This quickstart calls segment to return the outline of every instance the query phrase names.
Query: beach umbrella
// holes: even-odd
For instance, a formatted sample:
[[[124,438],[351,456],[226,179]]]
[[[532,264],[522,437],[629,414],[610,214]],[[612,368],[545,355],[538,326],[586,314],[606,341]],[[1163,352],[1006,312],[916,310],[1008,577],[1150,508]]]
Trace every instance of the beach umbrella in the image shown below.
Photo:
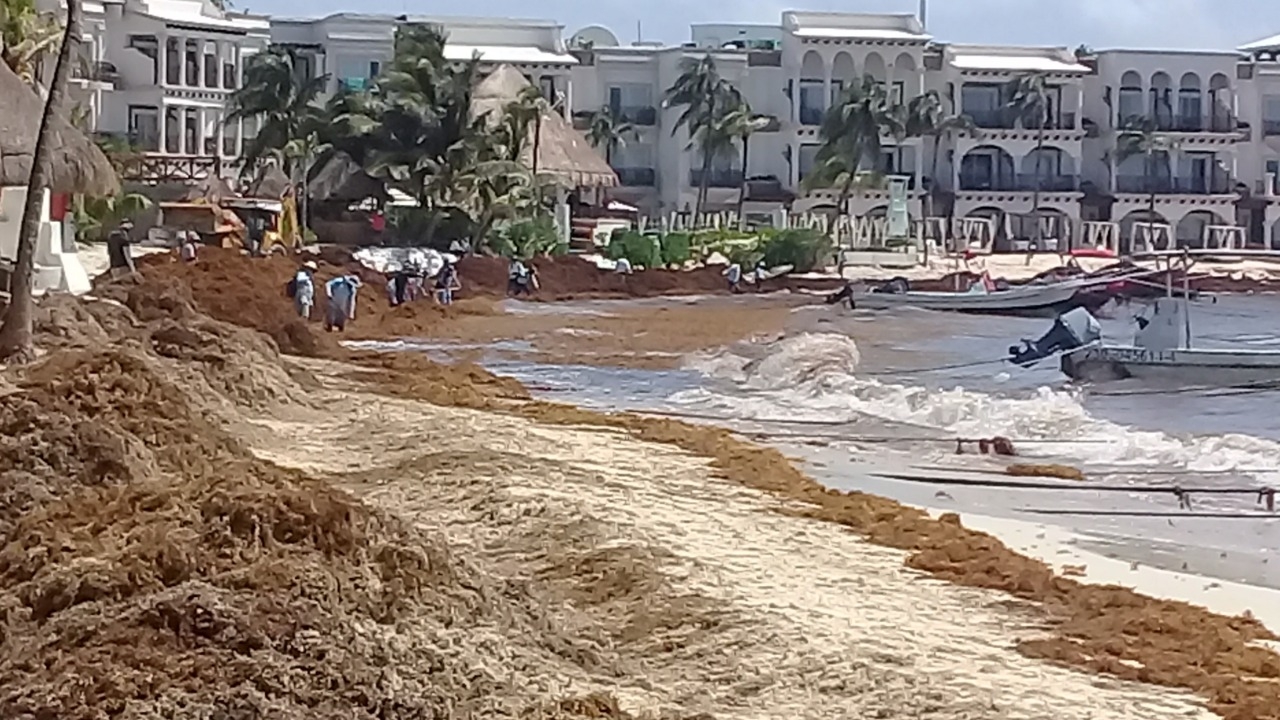
[[[0,175],[0,187],[26,187],[30,176],[35,146],[43,112],[44,101],[26,84],[4,64],[0,63]],[[66,116],[53,117],[50,147],[51,155],[50,190],[56,193],[88,195],[98,197],[114,195],[120,191],[119,178],[114,167],[106,156],[91,139],[75,127]]]

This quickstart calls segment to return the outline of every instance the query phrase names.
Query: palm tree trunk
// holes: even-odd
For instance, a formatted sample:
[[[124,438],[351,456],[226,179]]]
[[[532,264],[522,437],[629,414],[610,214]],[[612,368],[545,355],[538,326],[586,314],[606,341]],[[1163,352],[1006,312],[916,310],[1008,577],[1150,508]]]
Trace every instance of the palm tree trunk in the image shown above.
[[[702,172],[700,180],[698,193],[695,208],[695,224],[703,214],[709,190],[709,185],[712,159],[712,155],[704,145],[703,151]]]
[[[1154,180],[1154,169],[1155,161],[1154,152],[1149,150],[1147,154],[1144,170],[1145,178],[1149,194],[1148,236],[1154,239],[1154,219],[1156,215],[1156,188]]]
[[[926,217],[932,217],[935,211],[935,194],[938,188],[937,171],[941,136],[934,135],[931,155],[930,176],[930,187],[927,195],[928,201]]]
[[[1042,234],[1039,211],[1040,203],[1041,177],[1042,156],[1045,116],[1043,111],[1040,115],[1037,135],[1036,158],[1034,169],[1033,204],[1032,212],[1033,226],[1033,247],[1038,251],[1042,242]],[[1029,265],[1032,259],[1033,251],[1029,248],[1024,264]]]
[[[742,138],[742,177],[739,188],[739,194],[736,211],[740,231],[745,228],[745,221],[743,214],[747,184],[747,172],[749,153],[749,136],[745,134]]]
[[[80,0],[66,0],[67,19],[36,141],[22,219],[10,292],[9,305],[0,328],[0,359],[13,363],[34,361],[34,349],[32,336],[34,251],[40,229],[44,195],[50,173],[52,121],[62,108],[72,62],[73,43],[78,43],[81,36]]]

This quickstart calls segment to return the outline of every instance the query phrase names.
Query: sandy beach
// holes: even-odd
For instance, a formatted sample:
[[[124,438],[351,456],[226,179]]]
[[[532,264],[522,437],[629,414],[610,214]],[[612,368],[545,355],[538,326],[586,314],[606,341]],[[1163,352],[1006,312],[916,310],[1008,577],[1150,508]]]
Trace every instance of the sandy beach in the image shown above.
[[[43,361],[0,374],[1,473],[0,711],[11,717],[97,718],[103,707],[128,717],[204,718],[216,706],[280,718],[469,717],[570,718],[1067,718],[1277,718],[1280,672],[1266,593],[1192,593],[1194,580],[1123,571],[1040,528],[906,507],[883,497],[824,488],[777,451],[759,447],[726,430],[660,418],[595,412],[532,399],[520,385],[468,364],[442,366],[417,353],[354,352],[296,320],[279,290],[288,261],[250,265],[145,266],[140,276],[96,288],[100,300],[46,299],[38,325]],[[514,316],[481,301],[456,309],[382,308],[372,293],[357,314],[363,337],[429,337],[466,345],[524,338],[527,356],[615,364],[630,350],[672,358],[784,329],[798,313],[796,298],[771,298],[745,311],[733,299],[569,318],[546,312]],[[264,277],[228,296],[226,282]]]
[[[862,717],[1087,718],[1213,717],[1192,697],[1063,670],[1023,657],[1013,646],[1013,638],[1042,635],[1038,614],[989,591],[965,589],[930,579],[903,566],[905,552],[871,545],[836,526],[799,518],[800,506],[718,480],[705,458],[594,427],[544,427],[525,419],[370,396],[348,382],[325,380],[325,366],[311,365],[327,387],[311,397],[326,405],[350,409],[318,423],[259,419],[254,449],[264,459],[332,477],[355,495],[443,537],[487,574],[525,580],[550,604],[559,601],[577,635],[600,639],[599,665],[640,672],[638,676],[605,677],[568,664],[547,667],[546,685],[616,694],[623,710],[645,718],[670,713],[749,718],[821,718],[837,714]]]

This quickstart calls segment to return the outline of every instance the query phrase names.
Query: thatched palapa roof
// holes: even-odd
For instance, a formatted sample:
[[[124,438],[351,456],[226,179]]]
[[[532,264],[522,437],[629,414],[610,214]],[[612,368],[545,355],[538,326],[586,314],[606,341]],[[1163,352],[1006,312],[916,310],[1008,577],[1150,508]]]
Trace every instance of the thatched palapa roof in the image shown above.
[[[273,163],[262,167],[254,179],[245,190],[244,197],[259,198],[281,199],[292,187],[292,181],[280,166]]]
[[[612,187],[618,185],[618,177],[598,151],[560,114],[548,109],[542,114],[538,140],[537,172],[541,176],[549,176],[559,184],[571,187]],[[471,110],[474,117],[488,112],[494,117],[500,117],[508,104],[518,99],[522,90],[530,84],[522,73],[509,65],[501,65],[478,85],[473,93]],[[532,167],[533,142],[531,137],[524,145],[521,161]]]
[[[307,186],[309,197],[316,202],[358,202],[373,197],[385,202],[390,199],[384,183],[366,173],[362,167],[346,154],[340,152],[333,155],[329,160],[312,178]]]
[[[0,63],[0,186],[27,186],[30,176],[36,142],[45,102],[4,63]],[[74,127],[66,116],[53,117],[51,145],[51,173],[49,177],[49,189],[61,193],[80,193],[93,196],[108,196],[119,192],[120,186],[116,171],[106,156],[91,139]]]

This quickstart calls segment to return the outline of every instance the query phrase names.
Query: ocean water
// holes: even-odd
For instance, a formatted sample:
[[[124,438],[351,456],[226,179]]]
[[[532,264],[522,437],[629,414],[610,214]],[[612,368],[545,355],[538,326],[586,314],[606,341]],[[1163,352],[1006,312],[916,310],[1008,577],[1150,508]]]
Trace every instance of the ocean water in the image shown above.
[[[802,460],[814,477],[834,488],[866,491],[922,506],[1047,523],[1072,530],[1086,547],[1125,560],[1280,588],[1280,569],[1269,562],[1280,550],[1280,516],[1266,518],[1256,496],[1191,493],[1192,510],[1240,517],[1192,517],[1182,508],[1171,488],[1249,488],[1280,485],[1280,392],[1200,391],[1146,386],[1127,381],[1086,388],[1072,387],[1052,363],[1025,371],[1003,362],[1009,345],[1047,331],[1049,320],[969,316],[913,310],[874,312],[811,306],[796,309],[783,337],[746,343],[687,358],[680,370],[652,371],[491,361],[493,371],[514,376],[551,397],[597,408],[655,411],[733,427]],[[1280,300],[1268,297],[1225,297],[1192,306],[1194,343],[1203,347],[1280,345]],[[1085,471],[1089,483],[1118,489],[1100,493],[1063,480],[1058,490],[947,485],[952,478],[1015,481],[1001,473],[1009,461],[1066,463]],[[956,454],[955,439],[997,436],[1011,437],[1021,456],[1015,459]],[[1132,336],[1134,307],[1115,307],[1103,321],[1105,335],[1119,340]],[[918,482],[876,477],[882,473],[910,474],[930,481]],[[607,312],[607,304],[594,303],[592,312]],[[1146,516],[1114,516],[1116,512],[1150,514]]]

